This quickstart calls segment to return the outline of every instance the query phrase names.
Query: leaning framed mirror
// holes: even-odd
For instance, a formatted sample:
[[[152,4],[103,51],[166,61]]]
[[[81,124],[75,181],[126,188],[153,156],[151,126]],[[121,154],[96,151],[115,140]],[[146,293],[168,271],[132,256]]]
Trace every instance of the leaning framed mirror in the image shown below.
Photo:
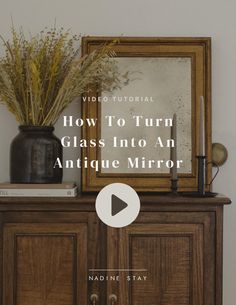
[[[93,127],[83,126],[82,137],[88,140],[101,138],[106,145],[91,147],[83,147],[82,152],[82,157],[89,161],[98,160],[99,168],[82,168],[82,191],[98,191],[104,186],[110,183],[119,182],[128,184],[138,191],[150,192],[155,191],[166,192],[170,191],[170,168],[166,166],[170,158],[170,147],[167,142],[170,138],[172,119],[175,113],[177,122],[177,155],[182,164],[178,168],[178,186],[180,191],[193,191],[197,189],[197,162],[196,157],[199,153],[200,111],[200,96],[204,97],[205,150],[207,156],[211,156],[211,38],[148,38],[126,37],[83,37],[82,55],[88,54],[103,44],[118,40],[112,47],[115,52],[114,60],[119,73],[125,81],[122,86],[111,92],[99,92],[94,88],[89,88],[88,93],[83,96],[82,107],[83,118],[94,118],[99,123]],[[208,190],[211,179],[211,167],[209,163],[206,174],[206,190]],[[101,160],[110,160],[109,166],[102,166]],[[115,159],[120,166],[110,166]]]

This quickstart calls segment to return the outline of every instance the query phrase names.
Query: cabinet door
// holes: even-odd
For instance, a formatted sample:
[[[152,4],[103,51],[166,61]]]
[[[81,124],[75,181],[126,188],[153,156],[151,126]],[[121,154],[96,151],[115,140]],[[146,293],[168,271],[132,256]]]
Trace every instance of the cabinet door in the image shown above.
[[[109,229],[108,236],[109,242],[117,252],[115,251],[110,255],[109,264],[109,269],[119,269],[119,282],[115,283],[110,281],[108,290],[110,294],[115,293],[118,297],[118,304],[128,305],[213,305],[215,301],[214,298],[215,282],[214,277],[215,259],[214,240],[214,213],[200,212],[196,213],[186,212],[162,212],[158,213],[141,213],[136,223],[124,228],[118,229]]]
[[[8,305],[87,305],[87,234],[87,225],[83,223],[8,223],[4,225],[3,242],[3,304]]]

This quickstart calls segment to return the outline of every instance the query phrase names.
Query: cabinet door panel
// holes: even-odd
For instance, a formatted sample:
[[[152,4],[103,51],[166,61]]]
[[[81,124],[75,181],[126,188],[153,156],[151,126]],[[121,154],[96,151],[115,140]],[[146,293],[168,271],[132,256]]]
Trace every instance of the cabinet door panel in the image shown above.
[[[109,229],[108,238],[113,240],[113,244],[115,247],[114,237],[116,234],[118,250],[117,255],[114,254],[109,263],[109,268],[118,268],[123,270],[119,272],[120,278],[117,288],[113,283],[109,284],[109,292],[115,291],[119,297],[119,304],[130,305],[209,305],[214,303],[214,266],[215,262],[214,241],[214,216],[209,213],[170,213],[142,213],[135,223],[127,227],[119,229]],[[140,276],[141,280],[137,277]]]
[[[147,276],[147,281],[133,281],[132,286],[132,298],[133,304],[168,304],[183,305],[187,304],[190,296],[190,287],[189,279],[192,268],[191,261],[191,250],[192,238],[189,236],[178,236],[174,237],[172,236],[167,236],[133,237],[130,243],[131,268],[136,270],[143,269],[148,271],[144,272],[131,272],[141,275],[143,274]]]
[[[27,305],[31,304],[38,305],[82,305],[87,304],[87,227],[85,223],[77,224],[29,224],[19,223],[17,224],[5,224],[4,230],[3,269],[4,282],[3,293],[3,304],[12,305]]]

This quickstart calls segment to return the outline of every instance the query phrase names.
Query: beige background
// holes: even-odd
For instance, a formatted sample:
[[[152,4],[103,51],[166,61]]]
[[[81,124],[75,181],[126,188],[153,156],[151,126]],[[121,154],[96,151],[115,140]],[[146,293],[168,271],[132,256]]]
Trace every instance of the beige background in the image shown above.
[[[88,35],[106,35],[161,36],[213,36],[213,140],[225,144],[229,152],[229,160],[221,169],[219,176],[215,180],[214,189],[231,197],[234,204],[225,208],[224,253],[224,305],[235,305],[236,264],[236,193],[235,188],[236,152],[236,131],[235,127],[236,99],[235,87],[236,79],[235,75],[236,65],[236,0],[180,0],[176,1],[170,0],[71,0],[0,0],[0,33],[6,36],[9,31],[11,14],[16,25],[23,25],[26,30],[33,32],[40,31],[43,26],[53,24],[56,17],[58,24],[71,29],[75,32]],[[8,166],[9,145],[17,130],[17,125],[14,119],[4,108],[0,106],[0,181],[9,180]],[[65,134],[75,134],[78,129],[68,128],[64,131],[60,122],[58,122],[56,132],[59,137]],[[78,180],[78,175],[77,171],[70,170],[65,173],[65,180]],[[78,105],[74,104],[67,110],[67,114],[73,113],[78,116]],[[76,157],[78,152],[74,149],[66,151],[65,158]]]

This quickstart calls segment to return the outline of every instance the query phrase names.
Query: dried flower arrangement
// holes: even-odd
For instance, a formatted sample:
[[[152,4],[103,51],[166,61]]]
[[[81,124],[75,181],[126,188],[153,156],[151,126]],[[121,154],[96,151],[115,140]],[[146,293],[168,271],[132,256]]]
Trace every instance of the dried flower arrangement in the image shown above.
[[[110,91],[120,86],[120,80],[115,62],[111,58],[114,54],[111,45],[104,45],[85,57],[79,58],[79,47],[76,46],[79,40],[79,36],[73,36],[62,28],[57,30],[55,27],[48,31],[43,31],[39,34],[26,39],[22,29],[18,32],[12,26],[12,39],[6,41],[1,37],[4,44],[5,53],[0,59],[0,102],[4,103],[13,114],[21,125],[26,125],[49,126],[55,123],[65,108],[76,98],[85,92],[88,85],[92,84],[99,85],[102,90]]]

